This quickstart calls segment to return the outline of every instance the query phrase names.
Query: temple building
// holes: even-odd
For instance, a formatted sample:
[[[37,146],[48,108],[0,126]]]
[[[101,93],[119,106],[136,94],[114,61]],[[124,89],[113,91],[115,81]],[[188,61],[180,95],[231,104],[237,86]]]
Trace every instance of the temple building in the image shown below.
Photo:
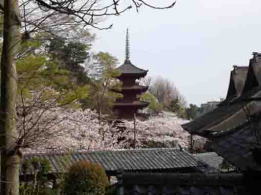
[[[241,173],[243,177],[244,183],[243,183],[247,191],[240,193],[238,192],[234,194],[258,194],[255,192],[260,191],[261,179],[261,100],[261,53],[254,52],[248,67],[242,66],[234,66],[234,68],[231,72],[231,76],[226,99],[214,110],[187,123],[181,126],[192,135],[199,135],[208,139],[210,143],[210,148],[219,155],[224,158],[224,160],[235,167],[237,172]]]
[[[122,98],[117,99],[116,103],[114,105],[114,110],[118,118],[130,119],[134,118],[139,109],[142,109],[148,106],[148,102],[141,101],[139,100],[139,96],[143,93],[147,91],[148,87],[149,86],[141,86],[136,80],[145,77],[148,71],[137,67],[131,63],[129,55],[129,38],[128,31],[127,29],[126,40],[126,57],[124,63],[116,69],[120,72],[120,74],[117,78],[121,81],[122,85],[120,93],[122,94]]]

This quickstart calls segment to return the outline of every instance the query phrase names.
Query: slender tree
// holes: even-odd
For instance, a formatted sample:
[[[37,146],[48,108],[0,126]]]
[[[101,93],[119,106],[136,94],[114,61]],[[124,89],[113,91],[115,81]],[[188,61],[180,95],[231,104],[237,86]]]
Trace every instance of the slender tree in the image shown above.
[[[17,53],[18,46],[20,42],[20,20],[18,2],[17,0],[4,0],[4,18],[3,41],[3,45],[1,63],[1,91],[0,114],[0,133],[1,155],[1,194],[11,195],[15,195],[19,194],[19,172],[20,156],[16,141],[17,136],[16,125],[16,104],[17,82],[17,78],[15,58]]]
[[[88,107],[97,111],[99,115],[99,119],[101,119],[102,114],[112,114],[112,107],[117,98],[121,97],[120,93],[113,92],[112,89],[116,89],[120,90],[120,84],[121,83],[117,82],[116,77],[120,74],[115,68],[118,62],[116,58],[112,56],[108,53],[102,52],[100,52],[94,56],[95,60],[95,63],[99,66],[103,67],[103,70],[100,78],[98,79],[93,81],[90,88],[90,93],[89,97],[85,100],[85,107]]]

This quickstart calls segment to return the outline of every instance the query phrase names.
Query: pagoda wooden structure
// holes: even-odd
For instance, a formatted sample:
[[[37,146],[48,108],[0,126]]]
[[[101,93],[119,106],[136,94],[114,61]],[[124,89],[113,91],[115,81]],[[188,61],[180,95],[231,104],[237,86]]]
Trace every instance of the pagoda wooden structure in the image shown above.
[[[144,108],[148,106],[148,102],[141,101],[139,100],[139,96],[143,93],[147,91],[148,87],[148,86],[140,86],[136,80],[146,76],[146,75],[148,71],[143,69],[139,68],[132,64],[129,58],[129,44],[128,31],[127,29],[126,40],[126,57],[124,63],[116,69],[121,73],[118,77],[118,78],[122,83],[122,87],[120,93],[121,93],[123,97],[118,99],[114,105],[114,110],[118,118],[131,119],[133,119],[138,110]]]

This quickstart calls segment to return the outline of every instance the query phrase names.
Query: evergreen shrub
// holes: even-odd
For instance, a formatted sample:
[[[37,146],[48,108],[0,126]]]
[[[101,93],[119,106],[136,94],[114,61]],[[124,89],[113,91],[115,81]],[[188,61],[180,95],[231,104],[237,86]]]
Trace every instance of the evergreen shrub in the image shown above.
[[[64,181],[64,194],[69,195],[85,194],[92,195],[104,195],[107,187],[109,186],[109,182],[104,169],[99,165],[98,164],[86,161],[79,161],[70,167],[68,172],[65,176]]]

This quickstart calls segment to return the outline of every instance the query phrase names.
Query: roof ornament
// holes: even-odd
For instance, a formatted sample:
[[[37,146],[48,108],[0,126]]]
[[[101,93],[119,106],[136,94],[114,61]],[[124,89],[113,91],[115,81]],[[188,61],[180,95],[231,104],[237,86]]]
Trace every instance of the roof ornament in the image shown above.
[[[126,56],[125,61],[129,61],[129,31],[127,27],[126,36],[126,44],[125,48],[126,46],[125,51],[126,53],[125,54]]]

